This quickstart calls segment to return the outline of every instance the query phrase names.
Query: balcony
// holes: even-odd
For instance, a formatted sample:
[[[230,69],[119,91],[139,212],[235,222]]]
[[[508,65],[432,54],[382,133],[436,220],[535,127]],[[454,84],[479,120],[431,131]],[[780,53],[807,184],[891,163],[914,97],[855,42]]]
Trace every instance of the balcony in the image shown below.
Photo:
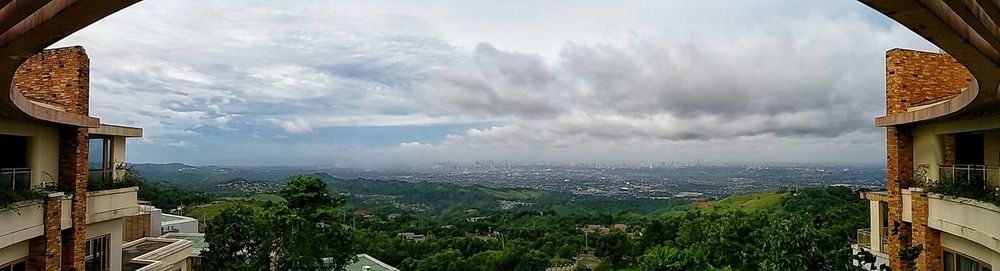
[[[889,240],[887,235],[881,235],[881,242],[879,242],[878,247],[873,248],[872,239],[872,235],[870,227],[865,229],[857,229],[857,242],[858,246],[865,248],[868,252],[877,251],[884,252],[888,250],[888,242]],[[884,229],[883,232],[887,232],[888,229]]]
[[[111,189],[107,190],[87,192],[87,223],[89,224],[137,214],[139,211],[137,195],[138,193],[138,187],[126,187],[128,188]]]
[[[31,168],[0,168],[0,185],[2,185],[1,189],[9,189],[17,191],[29,191],[31,188]]]
[[[1000,185],[1000,166],[972,165],[965,165],[961,164],[951,165],[942,164],[938,166],[938,182],[948,182],[969,188],[983,189],[981,191],[995,191]]]

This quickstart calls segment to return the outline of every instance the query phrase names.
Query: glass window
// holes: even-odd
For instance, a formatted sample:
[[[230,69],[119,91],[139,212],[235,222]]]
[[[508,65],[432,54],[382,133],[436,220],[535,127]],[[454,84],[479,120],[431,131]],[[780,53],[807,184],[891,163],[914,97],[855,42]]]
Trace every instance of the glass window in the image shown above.
[[[959,266],[959,271],[981,271],[979,268],[979,262],[959,255],[958,257],[959,261],[958,260]]]
[[[106,271],[110,269],[109,259],[110,249],[110,236],[103,236],[97,238],[91,239],[86,242],[85,249],[85,271]]]
[[[944,266],[944,271],[954,271],[955,265],[955,258],[954,260],[955,255],[953,253],[945,251],[944,254],[944,260],[943,258]]]
[[[105,148],[104,140],[100,138],[93,138],[89,140],[89,150],[88,157],[90,169],[93,170],[103,169],[104,166]]]
[[[112,171],[114,169],[114,165],[112,157],[112,146],[110,138],[91,138],[89,142],[88,161],[90,172],[89,171],[91,181],[95,181],[110,180]]]
[[[26,269],[26,261],[24,260],[18,260],[20,261],[16,261],[4,265],[0,265],[0,271],[25,271]]]

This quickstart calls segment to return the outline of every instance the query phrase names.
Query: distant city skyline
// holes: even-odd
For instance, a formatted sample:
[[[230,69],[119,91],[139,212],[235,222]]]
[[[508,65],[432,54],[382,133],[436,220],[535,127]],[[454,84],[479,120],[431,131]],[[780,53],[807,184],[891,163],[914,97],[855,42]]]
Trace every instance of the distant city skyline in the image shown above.
[[[91,59],[91,114],[105,122],[145,128],[145,137],[129,144],[129,161],[205,165],[331,165],[349,167],[426,164],[450,161],[503,160],[530,162],[619,162],[624,161],[734,163],[823,163],[876,164],[885,162],[885,132],[873,125],[873,117],[884,114],[884,52],[895,47],[937,51],[933,45],[860,3],[849,1],[802,2],[774,1],[711,3],[684,1],[546,1],[542,2],[450,1],[210,1],[143,1],[91,26],[53,46],[84,45]]]

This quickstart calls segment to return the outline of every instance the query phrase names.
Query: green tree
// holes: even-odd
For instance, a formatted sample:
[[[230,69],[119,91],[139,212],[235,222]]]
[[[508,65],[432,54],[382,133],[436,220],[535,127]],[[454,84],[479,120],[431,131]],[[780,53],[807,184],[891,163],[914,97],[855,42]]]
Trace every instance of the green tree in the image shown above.
[[[279,270],[341,270],[354,260],[352,236],[345,227],[338,222],[335,208],[343,205],[343,198],[332,196],[325,183],[312,176],[296,176],[289,179],[286,187],[279,191],[279,195],[287,200],[287,206],[275,206],[268,211],[267,220],[271,229],[268,244],[274,253],[276,260],[275,264]]]
[[[661,246],[652,249],[650,252],[640,257],[638,261],[639,270],[646,271],[675,271],[698,270],[716,270],[708,261],[705,254],[699,251],[688,249],[681,249],[669,246]]]
[[[825,256],[822,250],[822,246],[818,243],[825,239],[821,232],[811,225],[811,220],[801,215],[792,215],[786,219],[776,220],[765,232],[766,239],[761,250],[762,255],[760,265],[761,270],[834,270],[833,266],[825,266]]]
[[[341,270],[354,260],[355,250],[351,233],[337,221],[335,208],[341,206],[345,200],[332,196],[325,183],[313,177],[297,176],[290,179],[287,186],[278,193],[286,199],[288,204],[273,206],[262,213],[255,213],[251,208],[237,205],[228,209],[209,221],[206,230],[206,241],[209,245],[209,250],[204,253],[207,270],[259,270],[263,266],[273,266],[280,270]]]
[[[261,224],[256,218],[253,208],[242,206],[236,206],[216,216],[207,222],[205,233],[206,242],[209,244],[209,248],[201,254],[204,260],[201,267],[205,270],[221,270],[225,271],[242,270],[256,270],[255,266],[261,263],[254,256],[258,256],[255,252],[260,251],[263,242],[261,232]]]
[[[631,238],[628,234],[618,231],[614,231],[602,236],[597,240],[597,244],[595,252],[597,256],[609,262],[612,267],[621,267],[625,266],[626,260],[631,254],[633,248]]]

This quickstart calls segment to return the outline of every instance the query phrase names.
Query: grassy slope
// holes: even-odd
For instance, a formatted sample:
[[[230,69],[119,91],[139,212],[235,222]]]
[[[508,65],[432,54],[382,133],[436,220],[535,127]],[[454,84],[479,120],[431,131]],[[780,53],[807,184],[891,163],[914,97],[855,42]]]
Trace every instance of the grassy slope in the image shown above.
[[[782,211],[781,202],[788,195],[787,193],[769,192],[764,192],[762,193],[758,193],[732,196],[718,201],[709,202],[707,207],[703,208],[714,211],[736,210],[751,211]]]
[[[703,211],[713,212],[718,211],[731,211],[740,210],[750,212],[756,211],[775,212],[785,211],[781,204],[784,199],[790,195],[788,193],[770,192],[763,192],[741,195],[735,195],[721,200],[704,202],[699,202],[674,206],[657,211],[656,214],[665,216],[680,215],[686,212],[699,209]]]

